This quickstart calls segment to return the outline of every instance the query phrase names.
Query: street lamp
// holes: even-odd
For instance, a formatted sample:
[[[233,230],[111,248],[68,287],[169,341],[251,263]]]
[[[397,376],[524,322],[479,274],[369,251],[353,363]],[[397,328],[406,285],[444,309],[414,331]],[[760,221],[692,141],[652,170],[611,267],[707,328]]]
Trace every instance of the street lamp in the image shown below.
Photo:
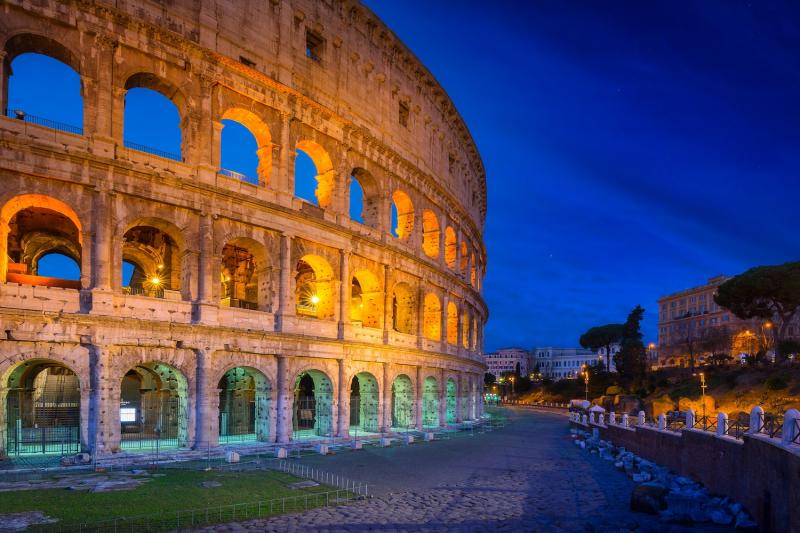
[[[705,425],[706,410],[705,405],[706,407],[705,396],[705,391],[707,387],[703,371],[699,374],[701,383],[701,395],[702,407],[704,423]]]
[[[585,364],[582,366],[583,370],[585,386],[585,398],[587,402],[588,400],[588,396],[589,388],[588,390],[589,382],[589,374],[587,366]]]

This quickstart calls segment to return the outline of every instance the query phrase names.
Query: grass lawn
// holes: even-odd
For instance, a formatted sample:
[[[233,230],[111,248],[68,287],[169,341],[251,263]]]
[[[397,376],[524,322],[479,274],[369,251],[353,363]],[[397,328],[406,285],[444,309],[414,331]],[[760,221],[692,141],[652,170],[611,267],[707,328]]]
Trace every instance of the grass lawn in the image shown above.
[[[161,469],[162,477],[151,478],[139,487],[131,490],[96,493],[61,489],[25,490],[0,493],[0,514],[29,511],[41,511],[64,524],[89,523],[124,517],[145,517],[154,518],[162,514],[173,517],[179,511],[245,503],[263,502],[279,498],[301,496],[298,500],[286,507],[274,506],[273,514],[324,505],[327,499],[313,496],[333,489],[322,485],[303,489],[289,489],[287,485],[302,479],[280,472],[270,471],[255,471],[233,472]],[[196,513],[192,519],[195,525],[256,517],[256,506],[239,506],[236,515],[230,509],[213,512],[206,523],[205,513]],[[125,530],[131,528],[140,531],[169,529],[178,525],[189,525],[190,515],[181,512],[180,522],[145,526],[146,522],[126,525]],[[222,486],[211,488],[201,487],[203,481],[218,481]],[[259,512],[263,516],[268,514],[269,505],[262,505]]]

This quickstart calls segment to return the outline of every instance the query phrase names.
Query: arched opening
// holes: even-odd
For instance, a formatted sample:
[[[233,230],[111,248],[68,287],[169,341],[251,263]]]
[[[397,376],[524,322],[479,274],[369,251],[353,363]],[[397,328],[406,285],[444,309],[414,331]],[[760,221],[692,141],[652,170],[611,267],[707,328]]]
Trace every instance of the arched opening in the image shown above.
[[[0,399],[4,400],[5,427],[6,431],[5,453],[10,456],[33,454],[55,454],[64,455],[80,451],[80,383],[77,374],[63,364],[43,359],[33,359],[17,365],[0,388]]]
[[[9,40],[6,49],[8,53],[4,75],[7,80],[7,88],[5,112],[7,116],[42,126],[79,135],[83,135],[83,98],[81,92],[81,79],[77,69],[77,61],[73,54],[60,45],[43,37],[28,35],[20,35]]]
[[[381,328],[382,303],[383,295],[378,277],[368,270],[359,270],[353,274],[351,286],[350,319],[352,324],[372,328]]]
[[[426,377],[423,385],[422,406],[423,427],[439,427],[439,386],[437,380],[432,377]]]
[[[172,236],[161,229],[150,225],[138,225],[126,231],[123,237],[122,256],[122,288],[124,293],[159,298],[180,299],[181,277],[181,256],[179,248]]]
[[[248,239],[240,238],[227,242],[222,250],[222,259],[220,277],[220,305],[223,306],[254,310],[266,308],[266,303],[268,296],[268,279],[263,248],[258,242]]]
[[[350,417],[349,421],[350,433],[356,435],[368,433],[376,433],[380,431],[379,401],[379,391],[377,379],[371,373],[361,372],[354,376],[351,382],[350,397]]]
[[[455,270],[456,266],[457,252],[457,244],[456,233],[452,227],[448,226],[445,231],[445,261],[448,267]]]
[[[133,450],[186,446],[188,442],[187,418],[188,388],[187,381],[183,374],[172,366],[158,362],[148,362],[129,369],[122,379],[120,398],[121,449]]]
[[[295,289],[296,311],[297,315],[310,318],[327,319],[333,316],[334,304],[334,297],[332,284],[333,278],[333,271],[329,264],[324,258],[314,255],[305,255],[297,262],[295,278]]]
[[[365,170],[360,168],[355,168],[352,173],[350,182],[349,199],[349,211],[350,219],[373,228],[377,227],[379,218],[379,191],[376,180],[370,173]]]
[[[410,197],[405,193],[399,190],[394,192],[392,196],[391,221],[392,235],[401,240],[407,240],[410,236],[414,227],[414,209]]]
[[[435,258],[439,256],[440,240],[440,232],[438,219],[433,211],[426,209],[423,212],[422,224],[423,222],[423,251],[428,257]]]
[[[220,174],[257,185],[259,181],[258,175],[259,159],[257,154],[258,146],[255,138],[248,128],[236,121],[223,118],[222,123],[220,154]]]
[[[295,381],[293,420],[293,440],[314,439],[322,436],[333,437],[333,423],[332,419],[333,407],[333,390],[331,382],[325,373],[318,370],[309,370],[298,375]]]
[[[156,76],[148,73],[140,73],[129,78],[125,85],[124,124],[123,137],[125,146],[131,149],[178,161],[183,161],[181,115],[184,102],[182,96],[179,92]]]
[[[82,230],[79,220],[71,208],[59,201],[49,197],[38,195],[24,195],[13,199],[3,207],[0,220],[9,222],[0,230],[5,233],[5,252],[6,281],[23,284],[80,289],[82,242]]]
[[[456,304],[450,300],[447,307],[447,343],[453,345],[458,345],[458,312]]]
[[[254,369],[243,367],[236,367],[227,371],[220,380],[218,385],[219,393],[219,443],[226,443],[252,441],[269,441],[269,427],[270,405],[272,392],[269,380],[260,372]]]
[[[394,331],[406,334],[412,334],[414,331],[414,322],[413,324],[415,303],[413,291],[407,283],[401,282],[394,286],[392,298],[392,327]]]
[[[461,257],[459,270],[462,275],[466,275],[469,254],[468,247],[466,241],[461,241]]]
[[[441,315],[442,311],[440,299],[435,293],[426,293],[424,300],[423,331],[424,337],[435,342],[441,340]]]
[[[455,380],[448,378],[446,386],[446,422],[448,425],[456,423],[457,417],[457,386]]]
[[[331,202],[335,184],[335,174],[331,160],[327,152],[317,143],[310,141],[299,141],[296,148],[295,171],[295,196],[323,208],[328,207]]]
[[[221,132],[220,147],[220,173],[232,177],[254,184],[264,184],[268,182],[271,171],[272,161],[272,146],[271,135],[268,127],[260,117],[249,111],[239,108],[230,108],[222,116],[223,128]]]
[[[399,375],[395,379],[392,385],[391,405],[392,423],[392,429],[395,431],[402,429],[407,429],[415,425],[414,412],[414,395],[413,384],[410,378],[405,375]]]

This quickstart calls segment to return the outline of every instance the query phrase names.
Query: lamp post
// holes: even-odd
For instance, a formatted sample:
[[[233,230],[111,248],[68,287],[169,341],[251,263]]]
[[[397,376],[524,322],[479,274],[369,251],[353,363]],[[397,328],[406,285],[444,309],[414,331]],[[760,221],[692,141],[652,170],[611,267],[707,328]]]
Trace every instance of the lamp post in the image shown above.
[[[701,383],[701,395],[702,407],[704,423],[705,425],[706,410],[705,405],[706,407],[705,398],[705,391],[707,387],[703,371],[699,374]]]
[[[588,396],[589,388],[588,390],[589,382],[589,375],[588,368],[584,363],[583,368],[583,370],[585,386],[585,398],[587,402],[588,400]]]
[[[515,382],[516,378],[515,376],[511,376],[510,379],[512,386],[512,397],[515,396]]]

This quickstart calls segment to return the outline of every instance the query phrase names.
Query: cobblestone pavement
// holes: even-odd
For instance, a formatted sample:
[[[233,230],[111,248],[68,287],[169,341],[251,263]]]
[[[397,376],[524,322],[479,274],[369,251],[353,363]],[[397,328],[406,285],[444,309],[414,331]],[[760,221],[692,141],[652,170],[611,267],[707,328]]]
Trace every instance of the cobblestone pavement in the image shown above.
[[[429,443],[343,453],[330,457],[312,457],[302,461],[325,470],[370,483],[375,497],[366,501],[261,520],[213,526],[200,530],[209,532],[268,531],[285,532],[306,531],[353,532],[376,531],[572,531],[598,532],[635,530],[639,532],[725,531],[719,528],[692,529],[662,524],[656,517],[630,512],[628,505],[633,483],[610,463],[579,449],[571,444],[565,416],[522,409],[509,411],[510,425],[490,433]]]

